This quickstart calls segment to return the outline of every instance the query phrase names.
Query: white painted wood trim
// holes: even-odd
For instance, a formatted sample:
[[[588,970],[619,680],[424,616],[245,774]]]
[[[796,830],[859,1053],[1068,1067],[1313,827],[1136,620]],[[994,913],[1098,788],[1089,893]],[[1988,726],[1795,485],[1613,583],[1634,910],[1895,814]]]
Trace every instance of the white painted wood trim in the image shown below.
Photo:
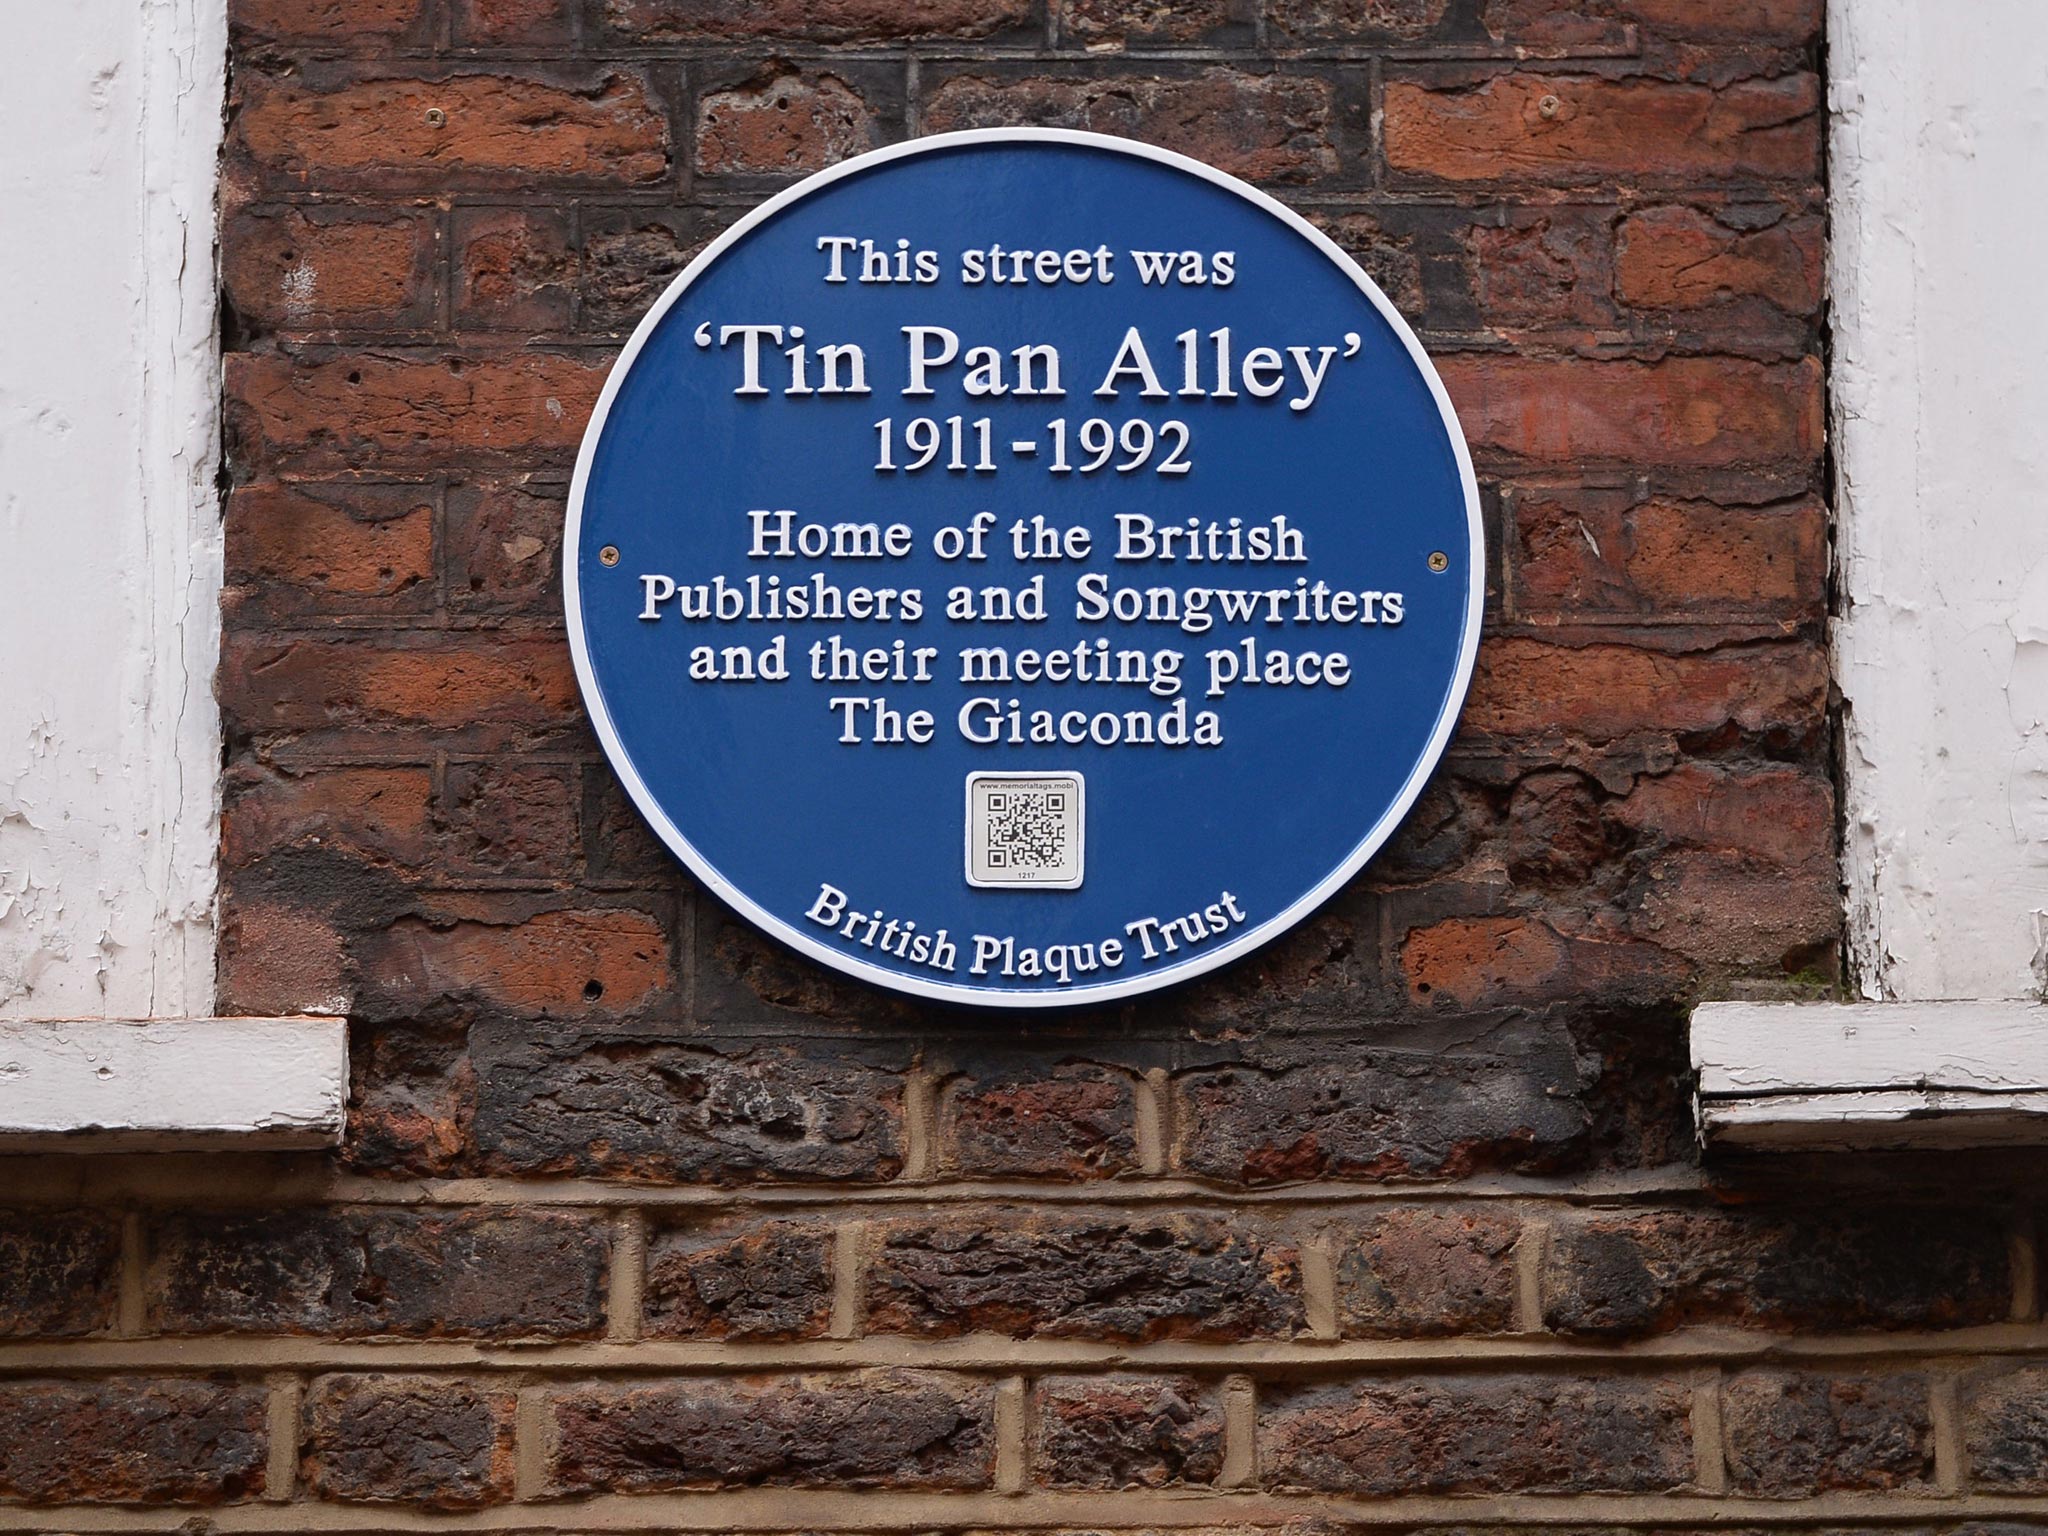
[[[2039,290],[2039,253],[2048,243],[2048,202],[2010,190],[2039,180],[2048,145],[2039,63],[2048,51],[2048,7],[2034,0],[1828,0],[1831,444],[1836,458],[1837,616],[1831,639],[1842,709],[1843,818],[1849,961],[1861,994],[1872,1001],[2034,997],[2048,982],[2048,519],[2041,515],[2048,374],[2048,310],[2024,297]]]
[[[338,1144],[343,1130],[348,1079],[346,1024],[336,1017],[0,1022],[0,1151],[267,1150],[320,1148]]]
[[[1723,1150],[1765,1151],[1904,1150],[1949,1150],[2027,1146],[2048,1143],[2048,1093],[1996,1094],[1907,1089],[1824,1095],[1788,1095],[1700,1102],[1701,1131],[1709,1146]]]
[[[204,1017],[213,1013],[221,735],[214,685],[221,625],[222,529],[217,481],[221,428],[216,195],[224,119],[228,31],[225,0],[78,0],[40,10],[0,54],[0,183],[24,237],[0,243],[0,655],[0,1019]]]
[[[1715,1149],[1947,1148],[2048,1144],[2048,1006],[2020,1000],[1860,1004],[1706,1003],[1692,1017],[1690,1053],[1698,1077],[1697,1112],[1702,1141]]]
[[[149,834],[142,861],[152,906],[148,1007],[149,1017],[204,1017],[214,1010],[217,872],[222,776],[220,713],[213,686],[221,649],[224,528],[218,487],[224,378],[219,341],[218,183],[226,118],[227,0],[151,0],[143,9],[143,282],[137,307],[143,335],[137,420],[143,640],[137,723],[139,755],[128,771],[147,789]]]

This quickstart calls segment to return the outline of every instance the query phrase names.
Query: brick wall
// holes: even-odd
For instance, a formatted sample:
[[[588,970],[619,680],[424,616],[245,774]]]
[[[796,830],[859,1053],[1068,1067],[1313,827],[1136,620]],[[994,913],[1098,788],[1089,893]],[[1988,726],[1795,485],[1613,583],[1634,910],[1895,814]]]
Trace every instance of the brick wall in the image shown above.
[[[228,446],[222,1011],[348,1010],[356,1069],[348,1143],[334,1158],[18,1159],[0,1172],[0,1529],[168,1529],[200,1505],[203,1530],[1267,1528],[1313,1523],[1836,1524],[2048,1513],[2048,1387],[2029,1181],[2008,1168],[1700,1169],[1685,1095],[1683,1009],[1698,994],[1801,995],[1833,982],[1840,942],[1824,631],[1820,0],[233,0],[233,99],[223,190]],[[1398,842],[1296,934],[1201,985],[1081,1018],[969,1018],[868,991],[767,944],[694,888],[625,805],[580,715],[559,615],[559,525],[573,451],[622,335],[694,250],[774,188],[849,153],[925,131],[1018,122],[1095,128],[1170,145],[1268,186],[1355,252],[1424,335],[1467,422],[1490,518],[1488,637],[1459,740]]]

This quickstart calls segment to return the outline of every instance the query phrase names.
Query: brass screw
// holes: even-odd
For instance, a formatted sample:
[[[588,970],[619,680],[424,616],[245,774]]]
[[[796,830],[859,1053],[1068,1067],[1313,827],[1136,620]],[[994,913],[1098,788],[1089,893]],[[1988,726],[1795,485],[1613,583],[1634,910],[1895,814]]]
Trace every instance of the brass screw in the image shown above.
[[[1448,569],[1450,562],[1448,555],[1442,551],[1435,551],[1428,556],[1427,563],[1430,570],[1435,573],[1443,573]]]
[[[1546,94],[1539,99],[1537,105],[1540,116],[1547,120],[1555,118],[1561,108],[1561,100],[1554,94]]]
[[[425,121],[429,127],[439,128],[445,125],[447,119],[447,115],[444,110],[437,107],[427,108],[424,114]]]
[[[617,547],[612,545],[606,545],[599,551],[599,558],[602,564],[608,567],[614,567],[619,563],[620,553]]]

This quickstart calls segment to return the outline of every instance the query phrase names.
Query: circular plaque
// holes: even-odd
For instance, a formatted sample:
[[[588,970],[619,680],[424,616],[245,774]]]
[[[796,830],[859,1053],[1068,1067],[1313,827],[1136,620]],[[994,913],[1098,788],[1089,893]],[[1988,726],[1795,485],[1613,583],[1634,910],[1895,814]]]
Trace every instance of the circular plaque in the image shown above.
[[[1065,1005],[1124,997],[1203,974],[1283,932],[1336,891],[1392,833],[1446,746],[1474,664],[1485,579],[1477,487],[1449,400],[1415,336],[1359,266],[1303,219],[1249,185],[1181,156],[1100,135],[1012,128],[938,136],[872,153],[805,180],[746,215],[691,262],[640,325],[612,373],[581,445],[564,550],[567,621],[582,691],[603,747],[643,815],[702,884],[767,933],[842,972],[924,997],[999,1007]]]

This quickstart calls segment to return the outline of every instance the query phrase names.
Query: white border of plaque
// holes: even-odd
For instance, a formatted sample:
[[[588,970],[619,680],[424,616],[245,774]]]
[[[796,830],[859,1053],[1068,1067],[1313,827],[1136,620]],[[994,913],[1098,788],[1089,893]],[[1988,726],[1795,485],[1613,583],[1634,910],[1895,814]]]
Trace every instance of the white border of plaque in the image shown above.
[[[967,130],[915,139],[858,155],[786,188],[741,217],[699,253],[646,314],[611,369],[581,444],[571,489],[564,544],[564,606],[572,655],[585,706],[611,765],[643,817],[713,894],[763,931],[834,970],[903,993],[947,1002],[997,1008],[1038,1009],[1107,1002],[1179,984],[1228,964],[1290,929],[1337,892],[1391,836],[1423,790],[1457,724],[1476,661],[1486,583],[1486,553],[1477,482],[1462,428],[1441,380],[1414,331],[1353,258],[1298,213],[1255,187],[1188,156],[1122,138],[1076,130],[1014,127]],[[632,765],[606,709],[584,630],[579,563],[583,499],[606,418],[644,345],[694,280],[752,230],[793,203],[845,177],[861,174],[893,161],[967,145],[1024,142],[1069,144],[1154,161],[1200,178],[1259,208],[1307,241],[1351,278],[1401,342],[1435,400],[1464,490],[1469,581],[1462,646],[1434,728],[1398,795],[1350,847],[1335,853],[1328,874],[1283,910],[1261,916],[1227,941],[1161,973],[1146,968],[1117,980],[1065,989],[981,987],[957,980],[927,979],[867,963],[859,953],[823,943],[795,920],[764,909],[694,847]]]

